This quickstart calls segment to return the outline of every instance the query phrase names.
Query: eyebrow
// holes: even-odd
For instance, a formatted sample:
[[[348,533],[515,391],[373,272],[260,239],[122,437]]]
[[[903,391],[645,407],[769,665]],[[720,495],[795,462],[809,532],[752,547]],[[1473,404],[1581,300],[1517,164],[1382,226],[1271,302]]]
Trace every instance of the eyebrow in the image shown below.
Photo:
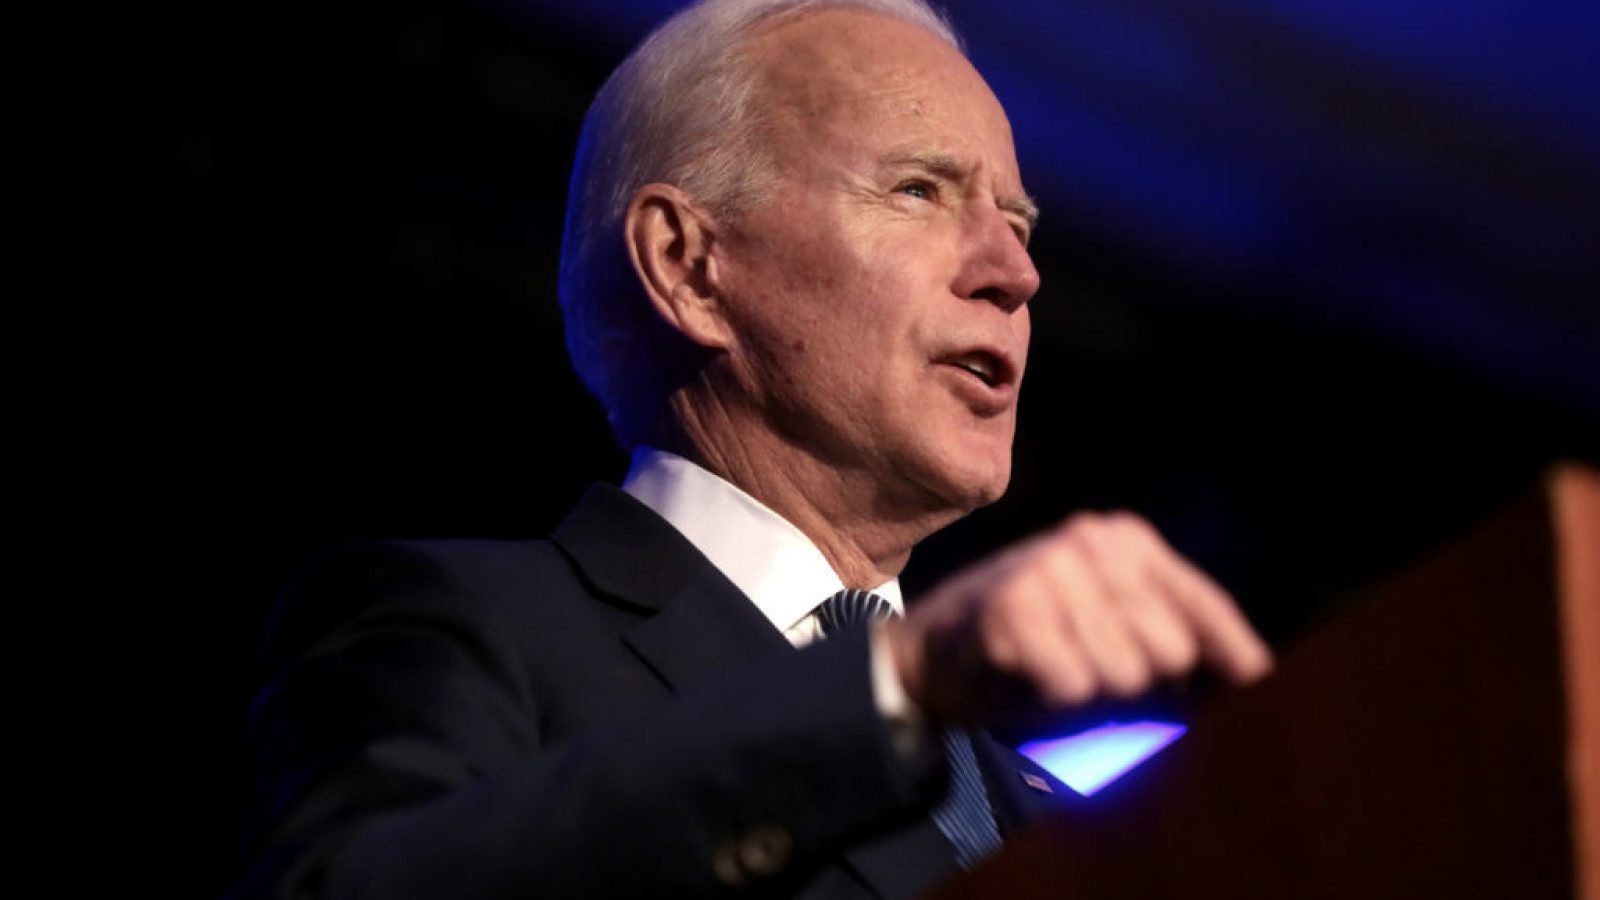
[[[910,167],[920,169],[929,174],[950,181],[966,181],[973,167],[953,155],[938,153],[906,153],[894,155],[884,160],[883,165],[887,168],[899,168]],[[1030,230],[1036,228],[1041,213],[1035,199],[1025,193],[1017,196],[997,198],[996,204],[1001,210],[1023,217]]]

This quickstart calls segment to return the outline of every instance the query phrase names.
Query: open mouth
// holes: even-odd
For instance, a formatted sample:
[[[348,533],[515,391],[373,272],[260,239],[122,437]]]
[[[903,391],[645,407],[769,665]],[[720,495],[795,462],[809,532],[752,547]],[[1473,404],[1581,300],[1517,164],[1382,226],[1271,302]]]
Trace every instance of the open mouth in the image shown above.
[[[971,350],[945,360],[947,364],[967,372],[984,383],[987,387],[995,388],[1011,381],[1009,364],[996,354],[983,350]]]

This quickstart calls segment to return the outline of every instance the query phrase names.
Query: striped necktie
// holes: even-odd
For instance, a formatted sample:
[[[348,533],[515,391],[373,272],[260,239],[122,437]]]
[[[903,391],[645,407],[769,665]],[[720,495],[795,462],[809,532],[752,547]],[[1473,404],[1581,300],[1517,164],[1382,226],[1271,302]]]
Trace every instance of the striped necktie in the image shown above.
[[[945,800],[931,813],[935,823],[955,847],[958,864],[964,869],[969,869],[1000,849],[1001,841],[969,737],[965,731],[950,728],[942,733],[949,763],[950,785]],[[894,616],[893,607],[885,599],[867,591],[845,589],[829,597],[815,611],[824,637],[854,624]]]

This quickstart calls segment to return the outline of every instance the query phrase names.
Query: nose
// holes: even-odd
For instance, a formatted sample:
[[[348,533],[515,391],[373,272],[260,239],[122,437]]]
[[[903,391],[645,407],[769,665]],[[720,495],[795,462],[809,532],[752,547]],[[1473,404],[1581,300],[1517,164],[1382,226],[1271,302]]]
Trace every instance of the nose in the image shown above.
[[[1039,289],[1040,277],[1021,238],[1013,229],[1013,222],[999,208],[989,208],[974,215],[969,222],[969,231],[961,269],[953,287],[957,294],[968,299],[989,302],[1009,313],[1023,306]]]

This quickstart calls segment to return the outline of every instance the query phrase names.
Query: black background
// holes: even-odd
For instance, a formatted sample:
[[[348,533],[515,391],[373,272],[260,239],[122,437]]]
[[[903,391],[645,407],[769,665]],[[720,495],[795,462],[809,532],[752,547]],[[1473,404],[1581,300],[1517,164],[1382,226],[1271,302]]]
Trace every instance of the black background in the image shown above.
[[[47,734],[68,720],[94,763],[73,767],[58,804],[182,892],[218,892],[250,782],[245,737],[254,648],[276,590],[312,548],[354,536],[541,535],[592,479],[619,479],[626,464],[566,362],[554,289],[562,209],[577,124],[595,87],[638,35],[584,28],[568,9],[415,1],[367,7],[353,2],[93,13],[69,10],[18,34],[7,91],[12,109],[12,190],[16,481],[54,628],[35,647],[64,688],[44,704]],[[1135,508],[1235,592],[1267,636],[1284,646],[1346,595],[1416,556],[1529,486],[1555,458],[1600,459],[1592,381],[1576,384],[1410,331],[1352,326],[1345,306],[1360,277],[1319,278],[1318,247],[1292,245],[1302,261],[1221,268],[1168,258],[1072,215],[1050,178],[1027,171],[1047,209],[1034,254],[1043,275],[1010,495],[925,544],[905,577],[909,588],[1078,508]],[[1543,298],[1527,315],[1557,319],[1568,371],[1595,361],[1593,226],[1565,269],[1504,272],[1494,287],[1516,308],[1516,284],[1535,284]],[[1595,197],[1593,175],[1565,182],[1559,169],[1540,187],[1562,211]],[[1421,241],[1356,216],[1345,227],[1371,243]],[[1485,146],[1480,164],[1503,162],[1503,146]],[[1387,128],[1377,106],[1361,127]],[[1304,211],[1337,220],[1340,207]]]

